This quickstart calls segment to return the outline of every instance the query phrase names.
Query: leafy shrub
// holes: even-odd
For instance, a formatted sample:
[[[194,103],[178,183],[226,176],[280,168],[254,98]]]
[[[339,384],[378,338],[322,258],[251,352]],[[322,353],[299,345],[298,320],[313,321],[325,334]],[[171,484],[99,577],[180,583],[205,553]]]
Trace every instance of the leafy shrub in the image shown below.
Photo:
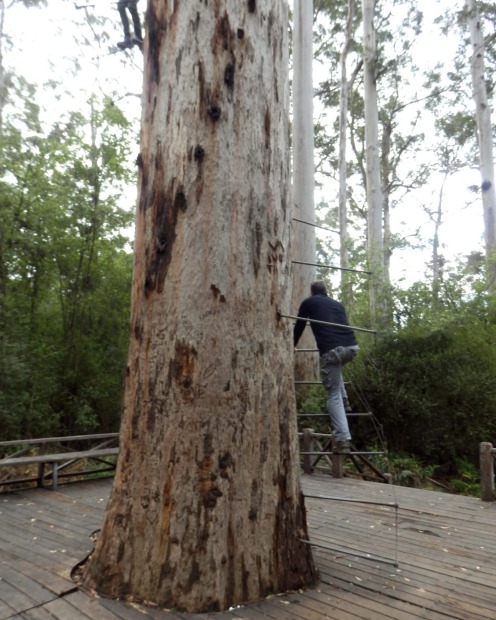
[[[407,327],[380,339],[355,361],[352,368],[353,380],[381,422],[391,451],[413,454],[424,462],[444,465],[447,474],[455,471],[457,462],[462,459],[475,465],[478,461],[478,446],[481,441],[496,441],[496,391],[495,387],[496,367],[496,327],[484,317],[466,314],[439,325],[428,325]]]

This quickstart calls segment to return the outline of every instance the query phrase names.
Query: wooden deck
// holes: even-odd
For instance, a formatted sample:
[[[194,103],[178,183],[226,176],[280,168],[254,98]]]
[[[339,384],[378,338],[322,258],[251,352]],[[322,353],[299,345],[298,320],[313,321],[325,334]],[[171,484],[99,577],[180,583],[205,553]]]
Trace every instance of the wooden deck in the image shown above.
[[[129,605],[116,601],[91,598],[78,591],[70,578],[70,571],[92,548],[90,534],[100,527],[111,486],[111,480],[89,481],[61,486],[56,492],[39,489],[0,494],[0,619],[61,620],[142,620],[197,619],[350,620],[427,619],[496,620],[496,502],[486,503],[476,499],[347,479],[336,480],[324,475],[303,476],[304,491],[308,495],[326,495],[399,504],[397,527],[394,509],[387,506],[315,499],[306,499],[311,541],[354,550],[394,561],[397,555],[399,567],[379,561],[316,548],[315,557],[321,573],[321,581],[317,589],[272,597],[219,614],[188,614]]]

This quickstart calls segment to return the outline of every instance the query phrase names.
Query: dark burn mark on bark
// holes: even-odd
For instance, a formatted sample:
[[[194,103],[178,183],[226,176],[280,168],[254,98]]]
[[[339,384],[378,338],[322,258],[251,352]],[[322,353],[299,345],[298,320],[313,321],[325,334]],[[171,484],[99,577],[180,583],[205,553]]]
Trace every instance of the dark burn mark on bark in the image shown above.
[[[148,295],[154,288],[154,279],[148,276],[145,279],[145,285],[144,283],[145,292],[145,296],[148,297]]]
[[[192,29],[195,34],[198,30],[200,22],[200,12],[197,11],[195,21],[193,22],[191,22]]]
[[[248,0],[248,11],[251,13],[255,13],[256,9],[256,0]]]
[[[268,446],[267,439],[263,438],[262,438],[260,442],[260,459],[263,464],[267,461],[268,453]]]
[[[157,105],[157,96],[154,96],[153,101],[151,117],[151,121],[150,124],[152,124],[154,123],[156,107]]]
[[[165,250],[167,246],[167,239],[166,235],[162,233],[156,238],[157,252],[160,253],[165,252]]]
[[[210,458],[214,452],[214,449],[212,443],[212,437],[210,433],[206,433],[203,438],[203,444],[204,454],[209,460]]]
[[[244,38],[244,34],[245,34],[243,29],[242,28],[238,28],[237,32],[237,36],[240,40]]]
[[[175,353],[173,358],[169,363],[169,377],[173,379],[178,387],[182,390],[183,399],[186,403],[193,398],[193,377],[195,369],[195,364],[197,356],[197,352],[195,348],[190,346],[183,342],[176,342],[175,349]]]
[[[172,490],[174,477],[175,455],[172,450],[167,470],[167,478],[164,484],[162,492],[163,500],[163,506],[162,511],[159,543],[160,547],[161,555],[164,559],[164,564],[162,564],[161,571],[169,570],[169,566],[170,546],[175,543],[170,536],[170,525],[171,515],[176,504],[172,498]]]
[[[222,492],[216,487],[212,487],[209,492],[207,496],[203,498],[204,506],[205,508],[210,509],[214,508],[216,506],[218,498],[223,496]]]
[[[172,568],[168,559],[161,565],[160,574],[160,582],[162,582],[168,578],[169,574],[173,573],[172,572]]]
[[[215,483],[219,476],[213,471],[214,465],[212,458],[214,451],[212,443],[212,435],[206,432],[203,439],[203,449],[204,455],[201,461],[197,460],[198,474],[198,478],[197,489],[200,496],[202,504],[205,509],[212,509],[216,506],[218,499],[224,495]],[[199,548],[203,548],[205,540],[208,540],[208,533],[206,529],[202,535],[203,537],[199,542]],[[205,529],[208,525],[206,520]]]
[[[262,502],[262,492],[259,487],[258,479],[253,479],[251,489],[251,500],[250,509],[248,515],[248,519],[253,521],[257,520],[258,514],[260,510]]]
[[[117,551],[117,555],[116,562],[119,563],[121,562],[124,556],[125,547],[125,543],[122,541],[120,541],[118,547]]]
[[[187,202],[184,190],[181,186],[176,192],[174,200],[174,208],[176,211],[179,210],[183,212],[185,212],[187,208]]]
[[[215,38],[220,42],[224,50],[228,51],[232,51],[232,40],[233,34],[231,30],[229,19],[227,12],[225,12],[223,16],[217,21],[216,32]]]
[[[147,30],[148,46],[148,55],[150,70],[150,78],[152,82],[158,85],[160,81],[160,43],[161,37],[159,21],[156,13],[153,8],[159,5],[153,3],[150,7],[150,11],[148,20],[149,26]]]
[[[183,51],[184,50],[180,49],[175,61],[176,75],[177,76],[179,76],[181,71],[181,67]]]
[[[198,72],[199,94],[199,100],[201,103],[204,99],[205,91],[205,85],[204,66],[202,61],[200,60],[198,63]]]
[[[211,40],[211,45],[212,53],[216,56],[219,52],[219,47],[224,51],[232,53],[234,49],[234,44],[236,36],[231,27],[227,11],[224,11],[224,15],[216,20],[216,26],[214,34]]]
[[[228,63],[225,68],[224,75],[224,82],[228,88],[232,90],[234,87],[234,83],[235,65],[232,63]]]
[[[269,250],[267,258],[267,267],[270,273],[277,272],[278,266],[283,263],[284,257],[284,246],[280,240],[276,240],[273,244],[269,240]]]
[[[275,21],[273,9],[269,13],[267,27],[268,34],[268,38],[269,46],[271,43],[273,26]],[[273,54],[275,58],[275,53],[276,51],[277,50],[273,49]]]
[[[230,452],[225,452],[223,455],[219,456],[218,462],[218,466],[220,471],[220,477],[224,479],[229,479],[229,473],[227,469],[232,468],[234,472],[234,462]]]
[[[203,168],[202,164],[205,157],[205,149],[198,143],[194,148],[193,152],[193,156],[198,166],[197,171],[197,176],[195,182],[195,197],[197,204],[200,200],[203,189]]]
[[[194,158],[199,164],[202,163],[205,156],[205,152],[204,148],[200,145],[196,145],[194,149],[194,153],[193,154]]]
[[[191,569],[190,574],[186,583],[184,587],[184,592],[189,593],[192,589],[195,583],[200,579],[201,573],[199,563],[195,560],[193,560]]]
[[[155,174],[147,207],[152,209],[152,226],[155,233],[155,244],[147,256],[147,265],[145,279],[145,294],[147,298],[151,292],[155,290],[160,293],[163,289],[163,285],[172,255],[172,250],[176,236],[176,226],[179,212],[184,212],[187,207],[186,197],[182,186],[176,187],[177,183],[175,179],[170,180],[169,184],[165,187],[163,155],[161,143],[158,141],[156,149]]]
[[[138,155],[136,159],[136,164],[141,170],[143,167],[143,158],[141,153],[138,153]]]
[[[143,335],[143,329],[141,323],[137,320],[134,325],[134,331],[133,329],[135,339],[141,342]]]
[[[205,75],[203,63],[200,61],[198,64],[198,81],[199,85],[198,96],[198,108],[200,113],[200,117],[205,120],[209,118],[211,120],[215,122],[221,117],[221,108],[217,101],[218,94],[212,94],[212,93],[205,80]]]
[[[483,191],[487,191],[491,188],[492,184],[491,181],[487,181],[486,179],[481,185],[482,192]]]
[[[270,142],[271,122],[271,117],[269,108],[267,106],[264,119],[265,147],[267,150],[270,146]]]
[[[140,399],[137,397],[131,405],[132,409],[131,422],[130,424],[131,428],[131,436],[133,440],[137,440],[139,433],[139,428],[142,410],[141,409],[142,404]],[[134,368],[133,373],[137,378],[136,394],[140,394],[142,389],[142,382],[138,372],[138,367],[136,363]],[[132,381],[131,377],[129,380]]]
[[[214,297],[217,301],[217,298],[221,303],[225,303],[226,299],[224,295],[220,293],[220,289],[214,284],[211,284],[210,288],[213,293]]]
[[[221,109],[219,105],[215,103],[213,103],[208,106],[208,114],[211,119],[211,120],[215,122],[219,120],[221,116]]]

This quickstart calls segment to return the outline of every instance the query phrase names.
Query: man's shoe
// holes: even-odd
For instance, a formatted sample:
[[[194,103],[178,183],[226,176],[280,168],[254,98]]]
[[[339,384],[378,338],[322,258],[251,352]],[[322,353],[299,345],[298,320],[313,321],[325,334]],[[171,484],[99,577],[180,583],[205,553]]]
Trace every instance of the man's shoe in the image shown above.
[[[133,42],[130,36],[126,35],[124,39],[124,41],[121,41],[117,43],[117,47],[122,50],[133,47]]]
[[[351,450],[350,440],[342,440],[336,442],[334,452],[337,454],[349,454]]]

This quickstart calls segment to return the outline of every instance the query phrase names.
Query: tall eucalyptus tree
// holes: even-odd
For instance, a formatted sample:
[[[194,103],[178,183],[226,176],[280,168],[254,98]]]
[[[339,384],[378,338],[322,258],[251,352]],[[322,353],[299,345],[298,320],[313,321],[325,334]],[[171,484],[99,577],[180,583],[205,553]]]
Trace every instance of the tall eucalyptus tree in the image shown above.
[[[293,238],[292,251],[294,259],[308,264],[294,263],[292,282],[292,307],[295,314],[303,298],[308,296],[311,282],[316,279],[316,241],[315,228],[310,225],[316,221],[314,198],[315,175],[314,166],[313,71],[313,0],[295,0],[293,10],[293,24],[292,59],[293,71],[292,92],[293,96],[292,117],[292,130],[293,198],[295,218],[293,228]],[[305,354],[295,356],[295,379],[315,378],[318,371],[318,365],[314,355]],[[300,341],[300,349],[307,349],[316,347],[311,334],[308,329]]]
[[[341,272],[341,298],[347,308],[351,305],[351,290],[348,271],[350,267],[349,250],[350,240],[348,228],[348,210],[347,206],[348,196],[347,189],[348,185],[347,172],[348,111],[349,94],[362,63],[358,62],[349,80],[347,67],[348,57],[353,45],[356,26],[356,0],[348,0],[348,12],[344,34],[345,38],[341,49],[339,61],[340,71],[339,120],[339,145],[338,166],[339,184],[338,211],[340,242],[340,266],[343,268]]]
[[[383,215],[383,203],[380,162],[379,127],[377,83],[377,51],[375,27],[375,0],[362,0],[363,30],[364,86],[365,157],[366,171],[367,213],[367,242],[369,267],[372,272],[370,287],[370,304],[371,320],[373,325],[383,327],[387,319],[385,310]]]
[[[316,575],[309,546],[300,541],[308,536],[300,481],[294,394],[291,325],[279,315],[290,305],[291,219],[288,126],[288,6],[286,0],[267,2],[230,0],[202,3],[149,0],[147,12],[140,174],[136,227],[130,346],[125,389],[120,453],[114,486],[102,530],[83,582],[104,595],[150,602],[189,611],[216,610],[314,582]]]
[[[496,288],[496,196],[494,168],[493,143],[494,139],[491,115],[491,107],[488,97],[486,82],[484,57],[485,51],[485,42],[481,17],[479,12],[477,0],[466,0],[464,5],[472,50],[471,59],[472,94],[475,105],[475,113],[479,151],[479,159],[484,225],[485,245],[487,264],[486,278],[489,290],[494,292]]]

